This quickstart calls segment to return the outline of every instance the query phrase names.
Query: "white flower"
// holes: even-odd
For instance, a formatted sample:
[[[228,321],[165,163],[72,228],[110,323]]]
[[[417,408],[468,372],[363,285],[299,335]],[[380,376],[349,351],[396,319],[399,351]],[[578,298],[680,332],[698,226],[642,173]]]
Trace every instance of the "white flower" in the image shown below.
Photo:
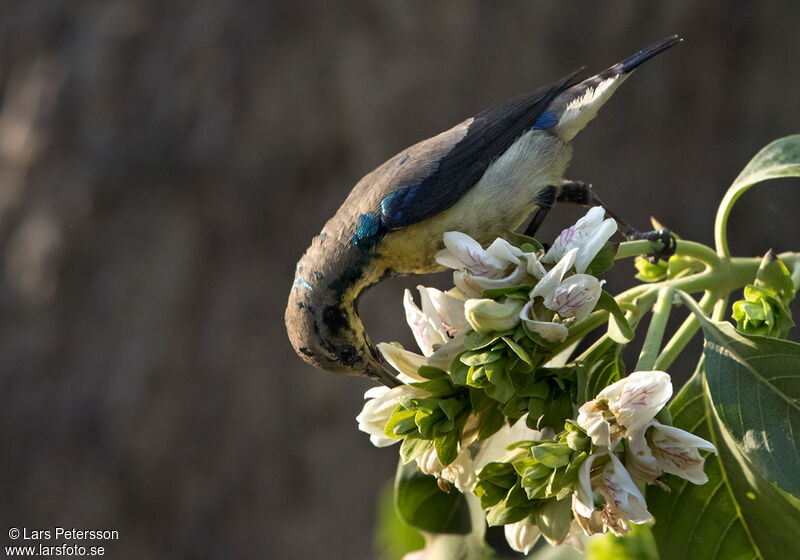
[[[443,466],[439,459],[434,446],[433,445],[416,459],[418,469],[422,472],[453,484],[463,493],[472,491],[477,481],[477,475],[469,449],[464,446],[454,460],[448,466]]]
[[[400,373],[402,381],[424,381],[417,373],[420,366],[427,365],[447,370],[455,356],[463,350],[463,342],[467,323],[464,312],[464,300],[456,297],[451,292],[443,292],[434,288],[418,286],[421,298],[422,309],[416,306],[409,290],[404,292],[404,307],[407,321],[418,344],[424,355],[420,355],[404,349],[398,344],[380,343],[376,346],[388,363]]]
[[[678,428],[664,425],[653,419],[645,428],[631,435],[628,439],[628,468],[633,475],[652,484],[664,472],[676,475],[698,485],[706,483],[708,478],[704,471],[704,458],[700,455],[699,450],[717,453],[715,446],[706,440]]]
[[[464,309],[466,319],[471,327],[478,332],[504,331],[515,327],[520,321],[519,313],[524,305],[523,301],[515,299],[508,299],[503,303],[490,299],[471,299],[466,302]]]
[[[527,524],[523,521],[505,525],[504,530],[506,539],[509,545],[514,550],[526,554],[531,550],[541,535],[541,533],[536,525]]]
[[[530,294],[532,300],[536,297],[542,297],[546,308],[557,313],[563,318],[575,317],[577,321],[585,318],[594,308],[600,296],[603,282],[590,275],[580,273],[564,278],[569,269],[575,265],[580,250],[576,246],[565,253],[555,266],[540,279]]]
[[[580,407],[577,424],[586,431],[595,445],[613,449],[621,438],[635,433],[644,428],[664,406],[672,394],[672,387],[669,374],[659,371],[638,371],[605,388],[592,400],[585,403]]]
[[[606,242],[617,231],[617,223],[612,219],[604,219],[605,211],[600,207],[593,207],[574,225],[562,231],[541,261],[548,263],[553,263],[558,261],[573,248],[579,248],[575,260],[575,268],[578,273],[583,273]]]
[[[410,385],[400,385],[391,389],[381,386],[369,389],[364,396],[367,400],[361,412],[356,418],[359,425],[359,430],[370,434],[370,441],[377,447],[384,447],[400,441],[386,436],[384,429],[394,410],[399,405],[407,402],[411,399],[425,397],[429,395],[426,391]]]
[[[464,301],[445,292],[432,288],[417,286],[421,299],[421,309],[416,306],[409,290],[404,290],[404,306],[407,322],[420,348],[425,356],[429,356],[439,347],[451,340],[462,330],[466,327],[466,320],[464,314]]]
[[[592,312],[600,297],[603,283],[593,276],[584,274],[576,274],[562,281],[555,290],[551,309],[557,313],[563,318],[573,317],[577,320],[581,320],[586,317]]]
[[[601,524],[603,533],[608,530],[619,536],[627,534],[630,529],[630,523],[642,524],[652,521],[653,517],[648,511],[643,497],[623,465],[615,455],[607,452],[591,454],[580,467],[578,480],[573,497],[572,507],[575,518],[588,535],[597,533]],[[593,464],[599,459],[607,461],[594,469]],[[600,502],[599,517],[597,513],[597,502]],[[601,499],[595,500],[596,494]]]
[[[538,334],[548,342],[562,342],[568,337],[568,329],[564,324],[550,321],[540,321],[533,310],[534,301],[529,301],[520,312],[520,317],[530,330]]]
[[[454,274],[454,282],[457,288],[468,297],[479,297],[485,289],[510,287],[522,284],[527,276],[527,264],[522,251],[501,238],[496,239],[485,251],[479,243],[466,234],[459,232],[447,232],[442,236],[446,248],[438,252],[435,258],[439,264],[457,270]]]

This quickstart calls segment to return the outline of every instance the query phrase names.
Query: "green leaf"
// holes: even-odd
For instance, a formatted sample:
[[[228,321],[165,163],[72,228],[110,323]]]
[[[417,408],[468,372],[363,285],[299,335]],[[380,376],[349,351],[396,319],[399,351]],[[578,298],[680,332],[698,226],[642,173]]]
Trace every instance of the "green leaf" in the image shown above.
[[[786,177],[800,177],[800,133],[782,138],[772,142],[765,147],[752,159],[735,180],[724,196],[719,206],[714,225],[715,239],[718,252],[726,256],[730,254],[728,249],[726,231],[728,217],[733,206],[740,196],[752,186],[762,181]]]
[[[592,560],[659,560],[658,552],[651,528],[646,525],[635,525],[631,525],[631,532],[624,537],[618,537],[610,533],[590,539],[587,545],[588,556]]]
[[[704,469],[710,480],[703,485],[696,485],[670,474],[665,477],[670,490],[668,494],[654,485],[647,488],[647,506],[657,519],[653,531],[661,557],[665,559],[678,558],[688,560],[777,559],[794,557],[797,549],[797,537],[800,533],[800,512],[787,501],[775,487],[754,470],[740,454],[714,412],[704,381],[702,369],[698,371],[671,403],[670,408],[676,426],[708,440],[718,448],[719,456],[708,455]]]
[[[446,376],[446,372],[438,368],[430,366],[424,365],[418,368],[418,374],[422,377],[429,380],[434,380]]]
[[[800,344],[773,338],[747,335],[737,332],[730,323],[712,321],[701,311],[694,299],[680,291],[680,297],[699,320],[705,336],[704,350],[705,370],[709,394],[721,424],[726,430],[726,434],[735,444],[739,453],[748,459],[755,470],[789,494],[800,498],[800,421]]]
[[[721,422],[735,442],[739,452],[751,462],[755,470],[794,496],[800,497],[800,344],[788,341],[739,333],[730,324],[702,320],[702,326],[706,340],[704,348],[706,374],[710,396]]]
[[[416,432],[416,426],[415,422],[416,410],[405,410],[402,406],[398,405],[393,412],[384,429],[384,433],[389,437],[395,439],[399,439],[405,435],[412,432]]]
[[[400,454],[403,464],[406,464],[418,457],[428,450],[433,443],[432,440],[423,438],[416,434],[412,434],[403,439],[400,449]]]
[[[631,341],[634,336],[634,332],[627,321],[623,312],[612,295],[603,290],[597,303],[596,308],[605,310],[610,313],[609,320],[608,335],[617,343],[624,344]]]
[[[457,355],[451,364],[450,371],[450,377],[453,383],[453,384],[463,386],[467,385],[467,380],[470,367],[462,362],[461,357],[466,353],[462,353]]]
[[[458,445],[461,438],[460,431],[453,430],[444,435],[435,438],[434,441],[437,457],[443,466],[447,466],[454,461],[458,454]]]
[[[502,339],[515,354],[522,360],[527,364],[532,367],[533,366],[533,362],[531,357],[525,349],[519,344],[509,337],[503,337]]]
[[[411,526],[421,530],[435,533],[466,534],[472,530],[468,506],[464,496],[453,488],[449,494],[441,491],[434,477],[419,472],[414,464],[403,465],[399,464],[395,481],[395,507],[400,518]]]
[[[461,356],[461,362],[469,366],[475,366],[494,362],[502,358],[503,354],[499,352],[483,351],[485,352],[467,352]]]
[[[487,347],[502,337],[506,333],[483,333],[473,330],[469,330],[465,336],[465,348],[470,351],[479,350]]]
[[[544,443],[534,446],[532,449],[533,458],[551,469],[555,469],[568,465],[572,451],[567,445],[552,443]]]
[[[375,557],[384,560],[400,560],[409,552],[421,549],[425,546],[425,541],[421,534],[399,518],[394,507],[393,482],[388,480],[379,493],[376,510]]]
[[[505,417],[496,406],[491,406],[478,414],[479,423],[478,438],[479,441],[487,438],[497,432],[505,424]]]

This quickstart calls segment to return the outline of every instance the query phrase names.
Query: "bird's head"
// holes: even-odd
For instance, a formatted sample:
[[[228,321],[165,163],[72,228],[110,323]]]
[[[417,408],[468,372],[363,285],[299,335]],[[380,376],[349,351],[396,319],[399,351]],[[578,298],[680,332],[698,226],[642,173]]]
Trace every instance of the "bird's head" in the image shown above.
[[[397,380],[389,373],[379,352],[370,340],[358,315],[356,308],[357,297],[366,286],[361,275],[347,275],[341,265],[332,268],[330,259],[318,260],[312,247],[300,262],[290,295],[285,315],[288,336],[296,352],[309,364],[329,372],[370,377],[390,386],[397,384]]]

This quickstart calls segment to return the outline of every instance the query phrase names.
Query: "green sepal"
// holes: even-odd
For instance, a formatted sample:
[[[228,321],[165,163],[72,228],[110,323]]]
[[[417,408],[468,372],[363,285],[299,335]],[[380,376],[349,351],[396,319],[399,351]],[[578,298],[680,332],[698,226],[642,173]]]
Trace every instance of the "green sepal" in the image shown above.
[[[659,282],[666,279],[668,274],[668,262],[660,258],[655,264],[646,258],[638,255],[634,260],[634,266],[638,272],[634,277],[642,282],[649,283]]]
[[[540,251],[544,249],[544,247],[539,241],[532,237],[515,232],[508,231],[504,237],[512,244],[519,248],[526,253],[532,253]],[[522,247],[525,245],[529,245],[529,247]]]
[[[756,277],[754,284],[756,287],[768,290],[777,297],[785,304],[791,301],[795,296],[795,289],[791,278],[791,274],[781,259],[775,256],[772,250],[766,253],[761,262]]]
[[[484,290],[481,297],[484,299],[497,299],[502,297],[506,297],[512,299],[518,299],[527,301],[529,298],[529,294],[533,288],[531,285],[519,285],[510,287],[489,289]]]
[[[614,260],[617,250],[616,245],[607,241],[589,264],[584,272],[595,277],[599,277],[612,268],[614,264]]]

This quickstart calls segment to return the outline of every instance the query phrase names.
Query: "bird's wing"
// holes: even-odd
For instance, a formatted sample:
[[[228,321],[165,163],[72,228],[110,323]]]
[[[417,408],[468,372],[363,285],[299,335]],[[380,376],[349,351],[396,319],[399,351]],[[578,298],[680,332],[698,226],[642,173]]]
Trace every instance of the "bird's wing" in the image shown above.
[[[417,173],[402,173],[397,176],[398,180],[381,200],[381,222],[385,228],[394,229],[408,226],[434,216],[454,205],[463,195],[479,181],[488,166],[501,155],[526,131],[534,127],[547,128],[556,124],[545,111],[553,98],[575,83],[575,76],[579,71],[567,76],[553,85],[518,97],[498,106],[483,111],[472,118],[465,133],[457,134],[444,133],[419,145],[429,144],[425,149],[442,155],[435,161],[421,161],[415,166]]]

